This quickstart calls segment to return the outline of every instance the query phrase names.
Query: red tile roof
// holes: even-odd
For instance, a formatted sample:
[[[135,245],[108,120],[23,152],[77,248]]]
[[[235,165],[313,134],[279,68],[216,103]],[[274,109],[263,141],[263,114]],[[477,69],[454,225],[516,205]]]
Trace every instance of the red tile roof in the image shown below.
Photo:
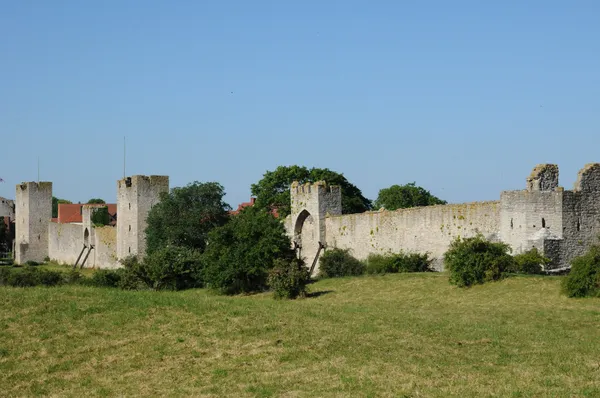
[[[238,208],[229,212],[232,215],[237,215],[242,209],[247,207],[254,206],[256,200],[257,199],[252,197],[249,202],[244,202],[238,205]],[[278,208],[271,208],[271,213],[274,217],[278,218],[279,216],[277,209]]]
[[[58,219],[52,219],[59,223],[82,223],[82,207],[87,204],[58,204]],[[86,206],[101,207],[108,206],[108,211],[113,221],[111,221],[111,225],[115,225],[116,221],[117,205],[115,204],[89,204]]]

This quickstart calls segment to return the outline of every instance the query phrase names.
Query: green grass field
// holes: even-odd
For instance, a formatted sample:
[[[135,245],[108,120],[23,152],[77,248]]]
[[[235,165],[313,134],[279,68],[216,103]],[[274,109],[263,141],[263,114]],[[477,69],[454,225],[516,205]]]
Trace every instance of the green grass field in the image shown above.
[[[600,396],[600,299],[569,299],[559,294],[560,277],[517,277],[465,290],[448,285],[446,274],[422,274],[401,274],[320,281],[310,286],[314,297],[293,301],[276,302],[268,295],[222,297],[203,290],[176,292],[135,292],[76,286],[53,288],[0,288],[0,396],[195,396],[376,397],[482,396],[545,397]]]

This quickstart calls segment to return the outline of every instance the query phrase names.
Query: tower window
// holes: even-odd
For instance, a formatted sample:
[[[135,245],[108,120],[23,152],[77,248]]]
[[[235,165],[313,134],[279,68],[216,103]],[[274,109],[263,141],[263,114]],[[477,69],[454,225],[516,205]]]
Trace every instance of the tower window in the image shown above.
[[[131,203],[129,203],[129,211],[131,208]]]
[[[513,219],[511,218],[510,224],[510,228],[513,229],[514,225],[513,223]]]
[[[128,248],[129,253],[131,253],[131,247]]]
[[[577,223],[576,227],[577,231],[580,231],[581,229],[581,222],[579,218],[577,219]]]
[[[129,225],[129,231],[131,231],[131,225]]]
[[[544,218],[542,218],[542,228],[546,228],[546,223]]]

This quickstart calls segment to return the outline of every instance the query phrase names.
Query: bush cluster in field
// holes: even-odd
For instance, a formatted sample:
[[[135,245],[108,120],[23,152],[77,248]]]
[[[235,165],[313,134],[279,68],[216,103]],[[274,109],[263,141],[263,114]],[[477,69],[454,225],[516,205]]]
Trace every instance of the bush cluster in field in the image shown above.
[[[589,249],[587,253],[573,260],[570,272],[562,282],[562,288],[564,293],[570,297],[600,297],[600,245],[594,245]]]
[[[119,286],[116,284],[108,283],[101,278],[105,275],[121,275],[124,270],[106,271],[99,271],[90,278],[85,277],[79,272],[75,270],[61,271],[51,270],[35,265],[27,265],[22,267],[16,267],[8,266],[0,267],[0,286],[24,287],[43,286],[49,287],[70,284],[78,284],[90,286]]]
[[[398,252],[400,253],[372,254],[365,261],[361,261],[352,256],[349,250],[336,248],[325,251],[320,260],[320,271],[319,276],[325,278],[351,276],[366,274],[379,274],[409,272],[426,272],[431,271],[431,266],[432,261],[427,254]]]

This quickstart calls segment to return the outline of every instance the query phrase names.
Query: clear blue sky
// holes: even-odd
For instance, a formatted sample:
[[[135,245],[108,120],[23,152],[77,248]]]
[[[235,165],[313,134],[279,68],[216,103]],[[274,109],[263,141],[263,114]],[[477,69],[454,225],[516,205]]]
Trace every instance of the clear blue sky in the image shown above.
[[[41,160],[41,179],[53,181],[55,195],[79,202],[96,196],[115,201],[116,180],[122,177],[123,136],[128,136],[127,174],[167,174],[175,187],[195,180],[222,182],[232,207],[249,198],[251,184],[279,165],[297,164],[329,168],[341,172],[372,199],[382,187],[414,181],[451,202],[498,199],[501,190],[524,188],[526,176],[537,163],[557,163],[561,169],[561,185],[570,189],[583,164],[600,160],[600,1],[584,1],[266,1],[16,1],[0,0],[0,179],[0,196],[13,197],[15,183],[37,179],[37,155]]]

